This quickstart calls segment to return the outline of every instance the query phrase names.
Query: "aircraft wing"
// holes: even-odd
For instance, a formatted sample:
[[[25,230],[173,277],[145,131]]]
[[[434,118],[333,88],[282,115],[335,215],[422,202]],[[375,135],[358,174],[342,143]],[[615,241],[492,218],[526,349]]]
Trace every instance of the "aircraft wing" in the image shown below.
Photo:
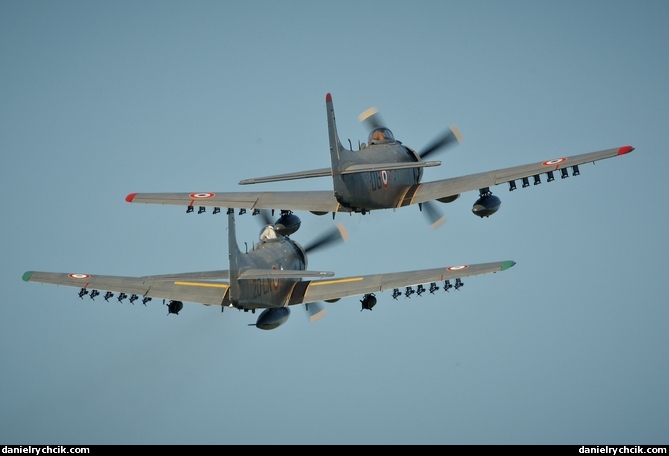
[[[615,148],[567,157],[558,158],[535,163],[496,170],[419,184],[415,188],[409,204],[421,203],[432,200],[461,194],[465,192],[484,188],[513,181],[549,173],[555,173],[554,177],[562,176],[560,170],[591,162],[626,154],[634,150],[633,146],[624,146]],[[528,179],[528,183],[534,183],[534,179]],[[572,173],[577,172],[573,168]]]
[[[126,201],[132,203],[159,204],[206,207],[257,209],[278,209],[301,210],[316,212],[348,212],[348,209],[341,207],[335,197],[333,191],[315,191],[301,192],[286,191],[282,192],[201,192],[183,193],[131,193],[126,197]]]
[[[297,283],[290,298],[289,305],[308,303],[378,292],[390,289],[400,288],[433,282],[437,282],[476,275],[503,271],[515,265],[515,261],[503,261],[497,262],[421,270],[350,277],[322,280],[302,281]]]
[[[76,273],[62,273],[29,271],[23,274],[23,281],[68,286],[84,289],[90,293],[94,290],[103,290],[111,292],[124,293],[129,297],[133,295],[170,300],[184,301],[209,305],[222,305],[229,287],[229,283],[196,280],[189,274],[176,274],[167,279],[168,276],[144,277],[132,277],[99,275]],[[104,298],[103,294],[98,298]]]

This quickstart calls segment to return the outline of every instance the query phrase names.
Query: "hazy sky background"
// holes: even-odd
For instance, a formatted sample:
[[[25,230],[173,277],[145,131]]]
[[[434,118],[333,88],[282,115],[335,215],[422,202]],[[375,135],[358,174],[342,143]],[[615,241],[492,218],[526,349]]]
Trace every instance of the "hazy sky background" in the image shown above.
[[[3,195],[0,344],[0,440],[2,444],[666,444],[669,433],[669,302],[666,291],[669,214],[667,199],[669,95],[669,7],[667,1],[436,1],[250,1],[0,2],[0,189]],[[285,326],[269,332],[250,327],[257,315],[186,303],[179,316],[169,315],[160,301],[130,304],[77,298],[77,289],[22,282],[27,270],[143,275],[227,268],[226,216],[188,214],[179,206],[128,205],[123,198],[130,192],[331,189],[329,178],[239,187],[239,179],[329,166],[325,94],[332,93],[341,141],[365,141],[367,132],[357,114],[374,105],[400,141],[419,150],[448,125],[458,125],[464,142],[438,157],[443,166],[425,170],[425,181],[627,145],[637,148],[629,155],[580,166],[581,175],[509,193],[506,185],[491,188],[503,200],[500,212],[484,220],[471,214],[475,191],[443,206],[449,222],[432,232],[417,207],[336,217],[348,227],[350,242],[309,256],[309,269],[332,270],[338,277],[502,260],[518,262],[508,272],[465,278],[462,290],[394,301],[389,292],[377,294],[379,303],[372,312],[360,312],[359,297],[328,305],[328,316],[312,324],[298,306]],[[333,224],[332,217],[298,213],[304,224],[293,238],[304,245]],[[257,240],[260,224],[249,215],[238,217],[239,246]]]

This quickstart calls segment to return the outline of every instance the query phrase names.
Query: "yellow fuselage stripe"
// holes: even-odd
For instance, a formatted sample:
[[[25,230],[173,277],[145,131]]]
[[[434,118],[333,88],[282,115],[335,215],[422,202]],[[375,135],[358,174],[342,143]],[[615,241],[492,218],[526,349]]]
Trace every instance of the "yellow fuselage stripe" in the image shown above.
[[[363,279],[362,277],[353,277],[355,278],[341,279],[337,280],[317,281],[312,281],[310,282],[310,286],[314,286],[330,284],[351,282],[364,280]]]

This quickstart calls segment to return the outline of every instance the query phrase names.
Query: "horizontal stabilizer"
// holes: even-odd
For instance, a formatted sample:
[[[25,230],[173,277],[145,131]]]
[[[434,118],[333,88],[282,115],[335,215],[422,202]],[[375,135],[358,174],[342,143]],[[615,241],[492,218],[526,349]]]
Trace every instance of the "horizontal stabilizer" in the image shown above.
[[[256,269],[249,269],[242,272],[237,278],[242,279],[277,278],[309,278],[330,277],[334,276],[334,272],[326,271],[315,271],[293,270]]]
[[[207,271],[187,273],[168,274],[160,275],[146,276],[140,277],[140,279],[147,280],[179,280],[190,279],[213,280],[229,280],[229,270],[216,270],[214,271]]]
[[[331,168],[323,168],[321,169],[311,170],[264,177],[245,179],[240,181],[239,184],[242,185],[271,182],[290,180],[294,180],[318,177],[332,176]]]
[[[430,161],[428,162],[393,163],[384,163],[368,164],[352,165],[341,171],[341,174],[348,174],[368,172],[373,172],[387,170],[392,170],[405,169],[418,168],[438,166],[441,165],[441,161]]]

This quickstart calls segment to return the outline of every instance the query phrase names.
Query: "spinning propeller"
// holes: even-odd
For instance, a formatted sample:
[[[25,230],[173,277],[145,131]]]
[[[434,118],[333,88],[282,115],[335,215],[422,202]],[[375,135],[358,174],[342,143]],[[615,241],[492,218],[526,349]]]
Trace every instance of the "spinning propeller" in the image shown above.
[[[342,241],[345,242],[348,240],[348,235],[343,224],[339,224],[334,227],[303,247],[306,253],[312,252]],[[321,302],[312,302],[305,305],[310,321],[313,322],[321,318],[327,313],[324,304]]]
[[[445,131],[437,137],[427,146],[419,153],[420,158],[423,159],[428,156],[452,144],[454,144],[462,141],[462,137],[457,127],[453,126]]]
[[[442,225],[446,222],[446,216],[441,213],[433,201],[428,201],[419,204],[419,208],[425,215],[428,220],[431,229],[436,229]]]
[[[424,159],[429,156],[461,141],[462,137],[457,127],[452,126],[433,139],[418,155],[420,159]],[[446,221],[446,217],[438,209],[433,201],[427,201],[418,205],[420,209],[425,215],[432,229],[436,229]],[[386,126],[376,108],[370,108],[363,112],[359,117],[360,121],[367,124],[370,130]]]
[[[339,224],[334,227],[317,238],[304,247],[305,252],[307,253],[318,250],[331,244],[336,243],[343,241],[346,242],[348,239],[348,235],[343,224]]]

